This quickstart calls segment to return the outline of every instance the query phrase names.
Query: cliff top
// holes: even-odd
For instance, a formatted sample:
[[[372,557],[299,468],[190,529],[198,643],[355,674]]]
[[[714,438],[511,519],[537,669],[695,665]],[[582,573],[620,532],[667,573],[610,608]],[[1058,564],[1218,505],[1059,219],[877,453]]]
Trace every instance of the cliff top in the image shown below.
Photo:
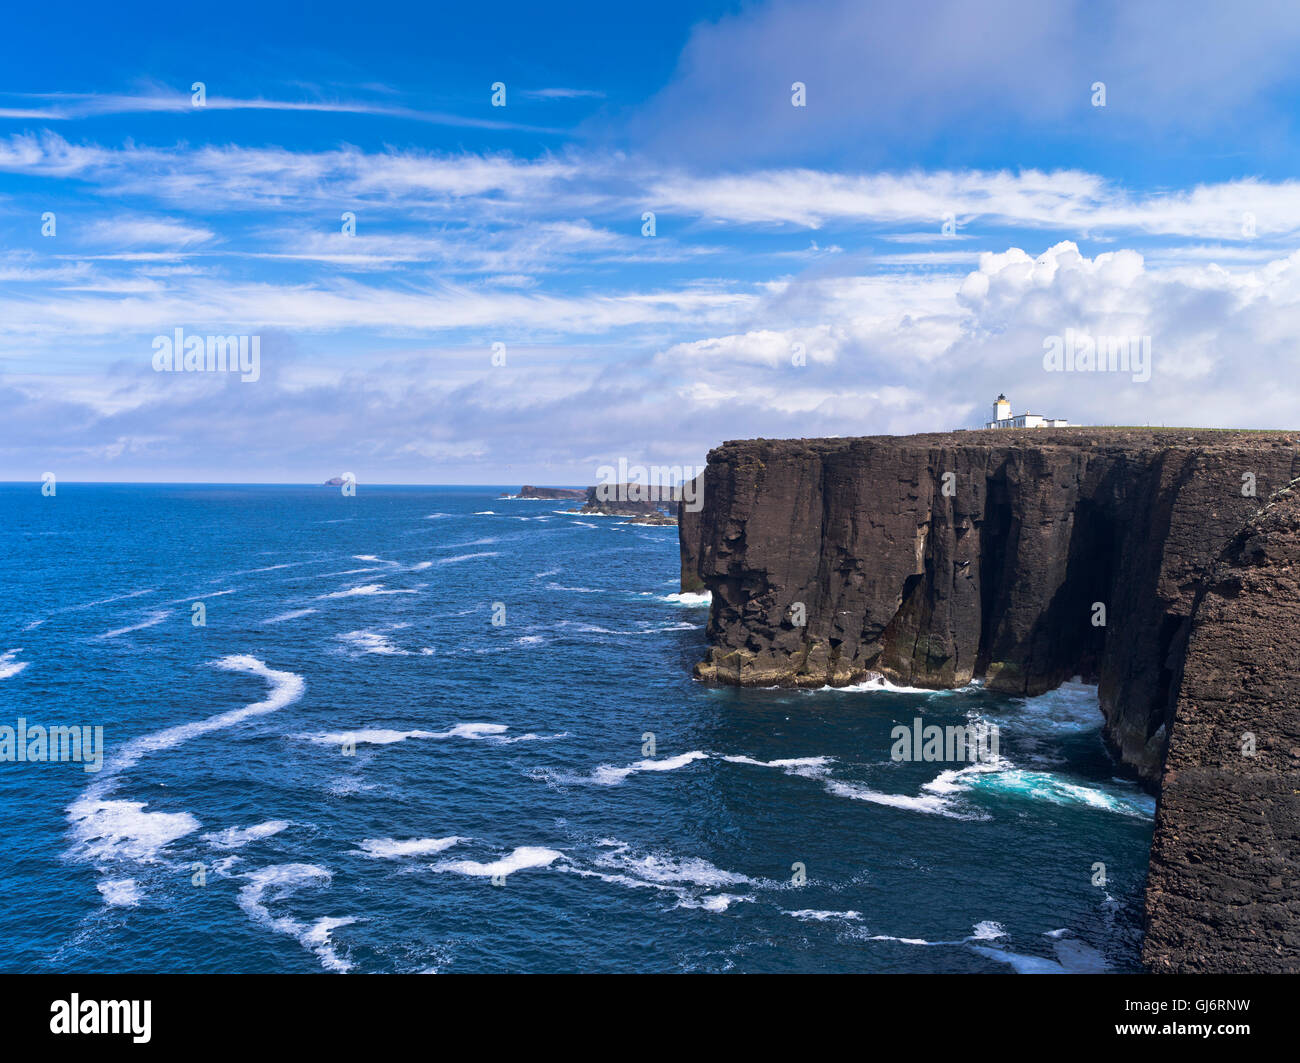
[[[836,452],[862,446],[936,447],[1063,448],[1113,448],[1137,450],[1166,449],[1216,449],[1249,450],[1300,446],[1300,430],[1283,430],[1121,427],[979,429],[905,435],[779,439],[758,438],[745,440],[728,440],[711,452],[710,459],[746,451],[779,449],[820,453]]]

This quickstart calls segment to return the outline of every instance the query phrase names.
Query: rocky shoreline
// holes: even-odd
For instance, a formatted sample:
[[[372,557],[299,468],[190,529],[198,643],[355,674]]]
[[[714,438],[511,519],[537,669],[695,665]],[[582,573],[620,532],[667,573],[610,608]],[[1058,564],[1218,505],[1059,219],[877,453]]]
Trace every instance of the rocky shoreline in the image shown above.
[[[710,452],[699,512],[679,508],[683,591],[711,591],[708,656],[695,669],[703,681],[741,685],[844,686],[876,673],[911,686],[949,688],[981,676],[991,689],[1033,696],[1078,674],[1099,685],[1104,737],[1120,764],[1160,795],[1147,904],[1146,964],[1153,970],[1300,970],[1300,843],[1300,737],[1294,685],[1300,625],[1293,561],[1300,567],[1300,535],[1291,495],[1281,494],[1300,474],[1300,434],[1193,430],[1036,429],[867,438],[733,441]],[[1245,757],[1240,733],[1250,730],[1270,756]]]

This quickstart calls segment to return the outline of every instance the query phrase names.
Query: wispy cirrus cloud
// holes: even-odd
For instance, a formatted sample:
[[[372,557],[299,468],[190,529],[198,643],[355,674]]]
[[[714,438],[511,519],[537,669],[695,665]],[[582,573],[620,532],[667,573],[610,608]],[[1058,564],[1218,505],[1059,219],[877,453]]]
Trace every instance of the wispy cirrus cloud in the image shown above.
[[[604,92],[597,90],[574,88],[554,87],[540,89],[522,90],[521,94],[526,98],[540,100],[563,99],[602,99],[606,96]]]
[[[207,111],[255,111],[370,116],[469,129],[526,132],[561,136],[565,130],[496,118],[492,119],[394,104],[390,102],[353,100],[290,100],[258,97],[246,98],[204,94],[202,104],[195,103],[193,91],[158,90],[145,93],[59,93],[27,94],[44,102],[42,107],[0,109],[0,117],[67,122],[90,117],[139,114],[192,114]]]
[[[854,173],[807,169],[760,169],[738,174],[716,174],[657,169],[640,159],[570,153],[525,159],[505,154],[363,151],[354,147],[317,152],[230,146],[190,148],[76,144],[49,132],[0,138],[0,172],[85,180],[106,196],[134,195],[162,205],[190,204],[199,196],[206,210],[306,210],[354,205],[516,225],[550,216],[553,224],[582,224],[575,216],[620,217],[627,231],[635,231],[644,209],[712,225],[783,226],[814,230],[845,225],[884,227],[880,240],[933,239],[950,218],[960,239],[971,225],[1023,229],[1087,237],[1150,236],[1223,240],[1287,238],[1300,232],[1300,181],[1241,178],[1176,190],[1136,191],[1099,175],[1078,170],[954,170]],[[908,223],[919,227],[912,235],[893,230]]]

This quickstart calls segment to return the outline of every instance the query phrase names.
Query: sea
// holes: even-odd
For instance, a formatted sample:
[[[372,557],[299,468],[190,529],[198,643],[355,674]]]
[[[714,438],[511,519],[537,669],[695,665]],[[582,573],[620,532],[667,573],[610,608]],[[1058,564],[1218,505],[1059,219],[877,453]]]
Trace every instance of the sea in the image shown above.
[[[1096,688],[1076,681],[1037,698],[1009,698],[974,685],[941,693],[874,682],[823,690],[712,688],[690,674],[707,649],[708,594],[679,594],[677,530],[570,512],[577,503],[509,498],[511,487],[360,487],[58,483],[0,485],[0,545],[6,588],[0,599],[0,969],[9,972],[1123,972],[1140,970],[1141,900],[1152,830],[1154,799],[1119,775],[1102,742]],[[998,755],[976,763],[894,759],[896,727],[997,725]],[[31,736],[67,727],[61,760]]]

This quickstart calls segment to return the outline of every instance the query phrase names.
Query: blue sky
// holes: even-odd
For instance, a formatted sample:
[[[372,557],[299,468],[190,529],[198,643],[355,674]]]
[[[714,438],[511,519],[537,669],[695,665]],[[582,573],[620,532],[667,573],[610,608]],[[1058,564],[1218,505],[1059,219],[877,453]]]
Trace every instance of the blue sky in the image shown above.
[[[9,14],[0,85],[0,479],[317,481],[346,470],[365,482],[591,483],[608,463],[697,464],[722,439],[940,430],[979,425],[999,390],[1021,408],[1082,422],[1288,427],[1300,329],[1300,184],[1296,184],[1300,20],[1286,4],[924,2],[910,3],[454,5],[64,5],[56,25],[37,7]],[[259,336],[260,377],[153,371],[153,340],[174,333]],[[1152,374],[1046,372],[1044,340],[1070,331],[1098,337],[1151,337]],[[793,83],[805,84],[806,107],[792,106]]]

